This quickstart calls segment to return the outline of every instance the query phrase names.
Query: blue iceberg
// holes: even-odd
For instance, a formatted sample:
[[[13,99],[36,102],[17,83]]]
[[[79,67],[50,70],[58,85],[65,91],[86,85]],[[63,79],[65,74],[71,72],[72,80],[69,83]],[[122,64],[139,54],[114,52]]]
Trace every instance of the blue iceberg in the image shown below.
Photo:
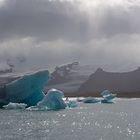
[[[112,94],[109,90],[104,90],[101,94],[103,98],[103,100],[101,100],[101,103],[113,103],[113,101],[112,101],[116,96],[116,94]]]
[[[42,110],[44,109],[45,110],[55,110],[64,109],[66,108],[66,104],[63,99],[64,95],[65,94],[61,91],[56,89],[50,89],[47,93],[45,97],[44,96],[43,100],[38,103],[37,106],[39,108]]]
[[[11,102],[14,103],[24,103],[28,105],[26,106],[32,106],[37,105],[38,102],[42,100],[45,96],[45,94],[43,92],[43,88],[49,79],[49,74],[48,70],[43,70],[45,71],[41,71],[34,73],[22,76],[22,77],[10,83],[5,85],[1,91],[3,92],[1,93],[0,91],[0,94],[4,94],[3,98],[0,99],[0,104],[5,104],[5,105]]]
[[[96,103],[100,102],[100,100],[93,97],[88,97],[84,99],[83,102],[86,103]]]

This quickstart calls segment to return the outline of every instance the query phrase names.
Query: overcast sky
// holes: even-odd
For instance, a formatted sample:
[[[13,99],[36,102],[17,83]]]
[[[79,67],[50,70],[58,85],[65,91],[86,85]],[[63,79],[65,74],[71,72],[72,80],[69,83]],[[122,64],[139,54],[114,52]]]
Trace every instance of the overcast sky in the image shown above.
[[[138,0],[0,0],[0,66],[8,59],[16,60],[19,57],[25,57],[26,65],[30,65],[36,68],[47,66],[50,69],[58,65],[69,62],[78,61],[83,64],[89,64],[103,66],[106,70],[115,71],[128,71],[137,67],[140,66],[140,1]]]

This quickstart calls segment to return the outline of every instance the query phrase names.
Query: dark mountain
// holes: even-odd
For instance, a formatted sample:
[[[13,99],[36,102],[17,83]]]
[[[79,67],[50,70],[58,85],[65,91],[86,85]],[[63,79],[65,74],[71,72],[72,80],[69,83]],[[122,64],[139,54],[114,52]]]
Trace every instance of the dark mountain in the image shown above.
[[[106,89],[117,92],[139,92],[140,90],[140,68],[139,68],[136,70],[130,72],[120,73],[106,72],[99,68],[95,73],[91,75],[87,81],[80,86],[79,91],[80,92],[89,92],[87,93],[94,92],[100,92]]]

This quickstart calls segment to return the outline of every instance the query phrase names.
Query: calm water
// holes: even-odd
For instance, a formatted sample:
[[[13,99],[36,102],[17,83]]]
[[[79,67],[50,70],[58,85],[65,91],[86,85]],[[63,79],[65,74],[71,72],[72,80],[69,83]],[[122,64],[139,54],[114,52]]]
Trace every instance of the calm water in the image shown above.
[[[140,99],[116,99],[116,104],[86,104],[80,103],[78,108],[72,109],[68,109],[54,112],[54,111],[49,112],[37,111],[10,110],[0,110],[0,139],[3,140],[40,140],[38,139],[45,140],[140,140]]]

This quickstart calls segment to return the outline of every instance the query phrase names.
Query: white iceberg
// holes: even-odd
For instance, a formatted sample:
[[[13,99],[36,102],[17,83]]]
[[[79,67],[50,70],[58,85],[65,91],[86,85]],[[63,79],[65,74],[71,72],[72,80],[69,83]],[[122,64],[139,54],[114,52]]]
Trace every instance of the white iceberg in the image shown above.
[[[27,104],[21,103],[11,103],[11,101],[8,105],[4,105],[3,108],[8,109],[25,109],[27,106]]]

